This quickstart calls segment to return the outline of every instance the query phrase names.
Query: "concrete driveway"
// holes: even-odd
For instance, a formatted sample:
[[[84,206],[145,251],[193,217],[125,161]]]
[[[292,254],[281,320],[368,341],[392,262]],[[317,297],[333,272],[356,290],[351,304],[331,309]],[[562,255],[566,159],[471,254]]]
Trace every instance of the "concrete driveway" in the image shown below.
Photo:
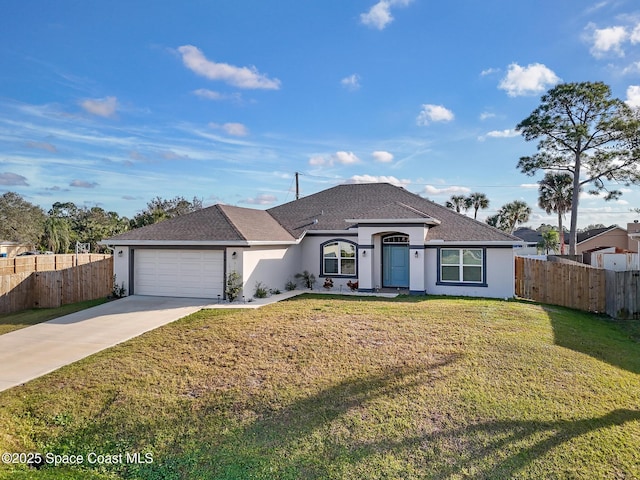
[[[195,312],[212,303],[210,299],[201,299],[141,296],[131,296],[2,335],[0,335],[0,391],[19,385],[100,351],[120,343]]]

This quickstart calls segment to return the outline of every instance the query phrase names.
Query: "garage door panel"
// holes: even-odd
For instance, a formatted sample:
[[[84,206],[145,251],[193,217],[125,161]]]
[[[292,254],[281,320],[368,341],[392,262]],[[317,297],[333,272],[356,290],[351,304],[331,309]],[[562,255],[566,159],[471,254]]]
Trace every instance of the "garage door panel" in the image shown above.
[[[219,295],[222,296],[224,287],[223,274],[223,252],[219,250],[166,250],[142,249],[135,252],[134,259],[134,293],[142,295],[173,296],[178,296],[202,298],[215,298]]]

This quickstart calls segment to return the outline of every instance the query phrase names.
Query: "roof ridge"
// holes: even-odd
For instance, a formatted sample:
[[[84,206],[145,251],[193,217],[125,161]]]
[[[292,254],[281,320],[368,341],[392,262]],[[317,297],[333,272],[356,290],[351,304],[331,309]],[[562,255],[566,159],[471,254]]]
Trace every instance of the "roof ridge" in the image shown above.
[[[242,239],[247,240],[247,238],[239,229],[224,210],[222,207],[227,205],[220,204],[216,204],[215,207],[219,210],[233,230],[239,235]]]

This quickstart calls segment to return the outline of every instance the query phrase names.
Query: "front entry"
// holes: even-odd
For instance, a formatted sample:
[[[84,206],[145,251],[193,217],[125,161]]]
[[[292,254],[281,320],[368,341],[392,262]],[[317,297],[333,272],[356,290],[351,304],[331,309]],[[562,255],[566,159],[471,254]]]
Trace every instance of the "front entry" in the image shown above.
[[[383,238],[382,266],[383,280],[383,287],[409,288],[409,238],[405,235],[392,235]]]

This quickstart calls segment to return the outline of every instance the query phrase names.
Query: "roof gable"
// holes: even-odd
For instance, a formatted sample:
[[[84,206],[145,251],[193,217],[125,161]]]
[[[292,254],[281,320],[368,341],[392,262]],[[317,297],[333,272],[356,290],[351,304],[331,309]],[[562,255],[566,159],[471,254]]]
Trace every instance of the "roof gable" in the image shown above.
[[[270,215],[266,211],[226,205],[219,205],[220,209],[227,218],[229,222],[243,239],[249,241],[295,241],[294,237],[288,232]]]
[[[240,233],[229,221],[222,211],[219,204],[187,214],[182,215],[147,226],[131,230],[106,240],[110,243],[117,241],[208,241],[212,240],[231,241],[239,241],[244,239]]]
[[[591,229],[581,233],[577,233],[577,242],[578,244],[607,233],[614,230],[618,229],[626,233],[627,231],[615,225],[614,226],[599,228]]]

